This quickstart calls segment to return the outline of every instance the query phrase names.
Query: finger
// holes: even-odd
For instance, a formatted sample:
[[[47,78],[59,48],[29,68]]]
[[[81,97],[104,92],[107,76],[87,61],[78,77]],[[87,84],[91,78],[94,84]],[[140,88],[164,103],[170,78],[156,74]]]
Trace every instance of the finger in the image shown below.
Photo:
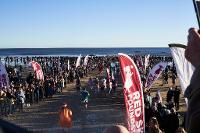
[[[187,37],[188,43],[191,41],[191,37],[188,35]]]
[[[188,40],[187,45],[188,47],[191,43],[192,45],[193,40],[194,42],[194,38],[190,33],[187,37]]]
[[[196,29],[192,27],[192,28],[189,29],[188,32],[189,33],[194,30],[196,30]]]
[[[189,32],[189,39],[192,40],[195,38],[200,38],[200,36],[197,29],[193,28],[190,28],[188,32]]]

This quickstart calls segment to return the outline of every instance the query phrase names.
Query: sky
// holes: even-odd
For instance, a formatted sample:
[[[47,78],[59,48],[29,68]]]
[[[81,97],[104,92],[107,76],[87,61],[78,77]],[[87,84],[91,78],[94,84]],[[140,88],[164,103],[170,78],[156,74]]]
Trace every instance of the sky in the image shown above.
[[[64,47],[168,47],[168,43],[179,43],[186,44],[188,31],[189,27],[194,27],[198,28],[197,22],[193,6],[192,0],[0,0],[0,48],[41,48]]]

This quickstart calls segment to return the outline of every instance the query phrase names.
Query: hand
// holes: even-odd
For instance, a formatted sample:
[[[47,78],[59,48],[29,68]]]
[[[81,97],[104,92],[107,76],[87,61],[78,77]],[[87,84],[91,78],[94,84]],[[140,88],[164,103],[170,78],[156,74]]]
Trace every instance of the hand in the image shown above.
[[[200,34],[199,34],[197,29],[191,28],[190,28],[188,32],[189,32],[188,39],[188,43],[185,52],[185,56],[188,61],[192,63],[191,64],[195,67],[200,66]]]

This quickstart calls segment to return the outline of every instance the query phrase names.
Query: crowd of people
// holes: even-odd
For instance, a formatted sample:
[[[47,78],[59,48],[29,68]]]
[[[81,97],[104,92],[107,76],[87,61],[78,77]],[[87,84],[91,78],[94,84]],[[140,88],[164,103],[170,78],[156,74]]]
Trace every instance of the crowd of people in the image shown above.
[[[161,100],[162,98],[159,93],[159,92],[153,97],[151,96],[149,92],[145,92],[147,93],[144,93],[145,111],[145,115],[146,127],[148,129],[150,125],[149,122],[154,118],[158,122],[159,128],[162,131],[166,133],[175,133],[175,132],[178,128],[180,126],[184,127],[183,118],[185,116],[182,116],[177,112],[178,108],[176,108],[175,103],[172,99],[168,101],[168,98],[166,102],[165,102]],[[167,94],[172,91],[176,91],[170,89]]]
[[[102,68],[109,67],[112,58],[97,57],[93,56],[88,62],[87,66],[81,65],[76,68],[76,57],[6,57],[2,59],[5,65],[8,75],[9,79],[9,83],[8,87],[5,86],[0,88],[0,116],[7,116],[13,114],[16,110],[23,111],[23,107],[28,107],[35,103],[37,103],[42,100],[47,98],[51,98],[55,93],[62,93],[63,89],[67,87],[67,85],[73,83],[75,84],[74,88],[79,92],[84,92],[84,88],[81,84],[81,78],[87,76],[88,71],[99,70],[99,74],[95,77],[89,78],[88,85],[88,90],[89,88],[96,94],[97,94],[103,91],[110,93],[114,92],[116,90],[117,84],[115,79],[111,79],[108,76],[104,77]],[[44,76],[44,80],[38,80],[34,71],[30,64],[31,61],[36,61],[40,64],[43,71]]]
[[[22,57],[18,58],[6,57],[4,61],[9,77],[10,83],[9,88],[1,88],[0,101],[1,116],[7,116],[13,114],[16,110],[23,111],[23,108],[27,106],[31,106],[32,104],[36,104],[44,99],[52,97],[55,93],[62,93],[64,88],[66,88],[68,84],[73,83],[75,84],[74,88],[81,94],[80,99],[84,104],[87,109],[89,100],[90,92],[92,92],[96,95],[101,94],[103,91],[107,94],[115,93],[118,85],[116,78],[116,75],[119,75],[120,71],[118,59],[117,57],[95,57],[91,58],[87,66],[81,66],[77,67],[75,66],[76,58],[70,57]],[[162,102],[158,94],[154,97],[151,96],[151,91],[144,92],[145,104],[146,130],[150,130],[152,118],[155,118],[160,126],[160,130],[164,131],[167,133],[174,132],[179,126],[179,115],[176,110],[178,110],[179,105],[175,97],[176,88],[171,95],[167,93],[167,103],[165,106]],[[140,70],[139,71],[141,75],[142,82],[144,83],[148,74],[149,70],[156,64],[161,61],[173,62],[171,57],[167,57],[151,56],[149,59],[149,64],[146,71]],[[38,62],[41,66],[44,74],[44,82],[36,79],[34,71],[31,71],[24,73],[24,71],[27,71],[26,66],[30,68],[29,62],[34,60]],[[168,84],[168,77],[171,77],[173,85],[175,85],[176,74],[175,65],[169,65],[163,72],[162,76],[163,84]],[[88,75],[88,71],[92,71],[96,70],[100,71],[96,77],[90,77],[87,84],[87,88],[81,85],[81,79]],[[136,63],[136,58],[133,56],[131,56],[135,61]],[[70,68],[68,65],[68,59],[70,63]],[[172,97],[174,97],[174,102],[172,98]],[[172,124],[166,124],[170,122]],[[180,96],[180,89],[179,94]]]
[[[4,60],[5,65],[8,75],[10,83],[8,87],[1,87],[0,92],[0,106],[1,116],[7,116],[13,114],[16,110],[23,111],[23,107],[27,106],[31,106],[31,104],[39,102],[46,98],[50,98],[56,93],[62,93],[63,89],[68,85],[66,84],[73,83],[75,79],[77,83],[83,76],[86,76],[86,69],[95,69],[92,67],[96,67],[94,63],[87,68],[85,67],[80,67],[76,68],[74,64],[76,58],[54,57],[19,57],[21,58],[6,57]],[[34,60],[41,64],[44,76],[44,81],[36,79],[35,73],[29,63],[29,62]],[[71,64],[69,69],[66,65],[66,61],[70,60]]]

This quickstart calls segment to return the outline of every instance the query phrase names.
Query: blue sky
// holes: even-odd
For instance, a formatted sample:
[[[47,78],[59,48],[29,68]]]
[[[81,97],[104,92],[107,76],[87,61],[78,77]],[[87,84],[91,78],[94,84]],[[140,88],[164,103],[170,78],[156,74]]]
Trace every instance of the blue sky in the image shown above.
[[[186,44],[187,40],[187,30],[191,27],[198,27],[194,11],[192,0],[0,0],[0,48],[35,47],[167,47],[169,43],[181,43]]]

